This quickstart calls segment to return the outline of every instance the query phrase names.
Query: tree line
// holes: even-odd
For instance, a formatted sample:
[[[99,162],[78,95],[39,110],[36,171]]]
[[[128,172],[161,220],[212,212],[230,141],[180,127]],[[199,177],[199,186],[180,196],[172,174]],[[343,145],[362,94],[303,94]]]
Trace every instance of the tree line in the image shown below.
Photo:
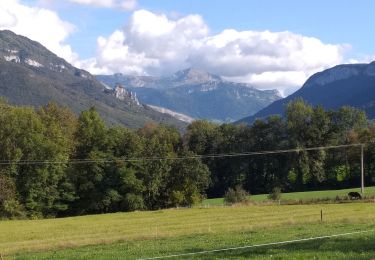
[[[10,218],[15,217],[54,217],[136,210],[150,210],[180,206],[188,206],[198,203],[205,197],[222,197],[228,189],[240,185],[250,194],[266,193],[277,187],[284,191],[300,191],[304,190],[347,187],[359,184],[359,148],[349,148],[332,151],[325,150],[267,155],[199,158],[195,155],[222,154],[310,147],[366,142],[366,183],[373,183],[372,173],[375,166],[371,159],[375,157],[375,126],[368,121],[363,111],[349,107],[343,107],[337,111],[328,111],[319,106],[313,107],[299,99],[287,104],[284,117],[274,116],[254,122],[251,126],[227,124],[220,125],[201,120],[191,123],[183,134],[174,128],[166,125],[148,124],[136,131],[119,126],[107,126],[94,108],[84,111],[77,117],[67,108],[51,103],[39,109],[13,106],[0,100],[0,217]]]

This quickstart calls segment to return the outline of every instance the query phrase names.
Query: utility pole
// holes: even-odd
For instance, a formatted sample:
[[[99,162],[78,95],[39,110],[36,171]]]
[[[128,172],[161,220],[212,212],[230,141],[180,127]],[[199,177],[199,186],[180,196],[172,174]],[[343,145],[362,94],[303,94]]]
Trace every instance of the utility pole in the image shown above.
[[[361,195],[364,196],[364,144],[361,144]]]

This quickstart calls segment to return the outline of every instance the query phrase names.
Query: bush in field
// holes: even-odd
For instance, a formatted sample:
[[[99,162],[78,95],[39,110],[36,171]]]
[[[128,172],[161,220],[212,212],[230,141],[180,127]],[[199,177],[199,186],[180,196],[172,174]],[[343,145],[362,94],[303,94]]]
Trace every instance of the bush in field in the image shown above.
[[[20,218],[25,216],[24,211],[22,207],[17,199],[16,191],[16,187],[14,181],[10,178],[5,175],[1,172],[0,173],[0,219],[3,218],[15,218],[19,217]]]
[[[281,188],[279,187],[274,187],[270,193],[269,192],[268,199],[273,200],[280,200],[281,196]]]
[[[232,204],[236,203],[247,202],[248,200],[249,193],[240,186],[239,185],[234,188],[229,188],[225,194],[224,199],[225,203],[228,204]]]

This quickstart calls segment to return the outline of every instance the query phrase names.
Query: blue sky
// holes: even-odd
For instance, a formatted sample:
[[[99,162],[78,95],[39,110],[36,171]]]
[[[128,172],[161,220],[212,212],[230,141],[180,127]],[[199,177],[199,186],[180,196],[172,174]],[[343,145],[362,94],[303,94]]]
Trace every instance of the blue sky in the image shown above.
[[[231,1],[209,0],[142,0],[138,2],[138,8],[165,13],[173,16],[175,12],[178,15],[199,14],[204,18],[214,34],[230,27],[239,30],[255,30],[290,31],[308,36],[316,37],[327,43],[349,43],[353,49],[351,55],[356,56],[375,54],[375,45],[372,39],[375,32],[373,25],[373,13],[375,9],[375,1],[369,0],[350,1],[336,0],[319,0],[309,1],[287,0],[237,0]],[[119,28],[125,24],[131,13],[121,10],[82,6],[63,5],[65,7],[55,5],[63,18],[79,26],[78,31],[69,38],[70,42],[83,57],[89,57],[92,53],[96,39],[98,35],[109,35],[115,28]],[[87,41],[91,42],[93,48],[87,48]]]
[[[309,76],[318,71],[342,63],[368,62],[375,59],[372,13],[375,8],[375,1],[369,0],[346,1],[332,0],[299,1],[295,0],[235,0],[231,1],[207,0],[19,0],[3,0],[0,4],[0,29],[9,29],[38,41],[75,65],[88,70],[93,73],[109,74],[119,72],[127,74],[148,75],[164,75],[188,67],[196,67],[219,75],[229,80],[247,82],[261,89],[276,88],[282,92],[289,93],[302,85]],[[127,8],[119,7],[125,3]]]

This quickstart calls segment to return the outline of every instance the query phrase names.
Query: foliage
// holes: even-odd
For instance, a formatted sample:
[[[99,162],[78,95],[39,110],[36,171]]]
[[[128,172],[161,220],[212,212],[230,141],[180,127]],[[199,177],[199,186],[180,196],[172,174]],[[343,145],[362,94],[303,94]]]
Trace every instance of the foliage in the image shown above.
[[[24,216],[24,210],[20,204],[17,197],[16,192],[16,186],[12,179],[4,174],[5,173],[0,173],[0,218],[9,218],[20,217]]]
[[[48,123],[31,108],[26,108],[8,107],[5,112],[1,114],[0,141],[1,157],[11,162],[2,168],[2,173],[7,176],[15,185],[16,195],[17,199],[27,211],[28,215],[32,217],[55,215],[60,211],[64,211],[67,207],[66,198],[70,196],[65,182],[66,178],[66,162],[69,157],[69,144],[66,139],[62,138],[63,130],[53,123],[53,118],[50,119]],[[42,163],[47,160],[58,161],[58,164]],[[37,161],[41,163],[26,163],[30,161]]]
[[[12,106],[0,99],[0,158],[7,163],[0,164],[0,217],[12,218],[25,216],[33,218],[143,210],[153,210],[171,207],[188,207],[201,202],[203,198],[222,197],[227,193],[229,203],[242,201],[248,193],[257,194],[266,193],[277,187],[285,192],[349,187],[358,183],[360,169],[358,147],[335,150],[300,151],[291,153],[246,155],[238,156],[221,156],[228,154],[357,143],[366,142],[366,184],[370,185],[375,182],[375,126],[368,123],[363,111],[345,106],[337,111],[327,111],[320,107],[313,107],[298,99],[286,105],[286,117],[272,116],[263,120],[258,120],[251,126],[223,124],[219,125],[206,121],[195,121],[189,125],[183,135],[173,127],[149,123],[136,131],[118,126],[107,126],[94,107],[82,112],[78,118],[68,109],[51,103],[38,109]],[[273,190],[271,198],[278,199],[279,191]]]
[[[278,200],[282,199],[281,198],[281,188],[279,187],[274,187],[270,193],[269,192],[268,198],[275,201]]]
[[[227,190],[224,196],[224,202],[227,204],[233,204],[238,203],[247,202],[248,200],[249,193],[245,191],[242,187],[238,185],[234,189],[230,188]]]
[[[167,184],[169,188],[168,194],[169,200],[169,206],[175,207],[176,206],[189,206],[197,204],[201,202],[204,197],[204,193],[208,186],[210,182],[210,173],[207,166],[201,162],[201,160],[197,158],[193,158],[195,153],[185,150],[184,150],[179,153],[179,157],[192,157],[190,159],[186,159],[182,161],[174,161],[172,165],[171,173],[169,178]]]

